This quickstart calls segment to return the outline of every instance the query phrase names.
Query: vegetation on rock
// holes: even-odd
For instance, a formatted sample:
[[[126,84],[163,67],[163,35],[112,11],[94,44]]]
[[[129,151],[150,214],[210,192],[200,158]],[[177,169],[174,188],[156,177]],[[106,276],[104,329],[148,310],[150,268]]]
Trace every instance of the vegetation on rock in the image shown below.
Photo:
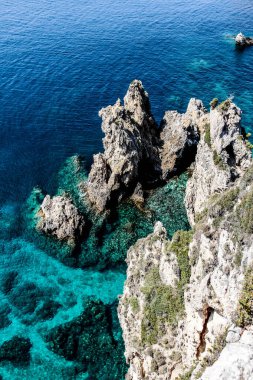
[[[245,327],[253,324],[253,271],[252,273],[253,268],[252,267],[247,270],[244,281],[244,286],[239,300],[238,313],[237,324],[241,327]]]

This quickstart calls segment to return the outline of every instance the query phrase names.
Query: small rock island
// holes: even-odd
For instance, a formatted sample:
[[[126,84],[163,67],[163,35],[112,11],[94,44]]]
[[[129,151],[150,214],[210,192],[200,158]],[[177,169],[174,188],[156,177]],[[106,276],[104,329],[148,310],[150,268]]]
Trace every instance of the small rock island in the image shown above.
[[[247,37],[242,33],[240,31],[240,33],[236,35],[235,40],[236,44],[238,47],[242,47],[253,46],[253,38],[249,37]]]

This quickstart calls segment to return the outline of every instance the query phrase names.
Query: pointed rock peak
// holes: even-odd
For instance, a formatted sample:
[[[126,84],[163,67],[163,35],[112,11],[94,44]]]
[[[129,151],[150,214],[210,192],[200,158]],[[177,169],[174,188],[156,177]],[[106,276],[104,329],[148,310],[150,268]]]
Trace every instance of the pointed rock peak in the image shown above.
[[[162,238],[166,239],[167,237],[167,232],[165,228],[162,223],[163,222],[158,221],[155,223],[154,230],[154,234],[160,236]]]
[[[102,120],[107,122],[107,124],[123,114],[124,108],[121,104],[121,100],[119,98],[114,105],[110,105],[101,109],[98,114],[102,119]],[[103,126],[104,127],[102,124],[102,129],[105,133]]]
[[[191,98],[188,105],[187,110],[186,112],[195,115],[196,117],[200,117],[204,114],[208,112],[207,111],[204,106],[202,101],[198,99],[194,98]]]
[[[211,109],[210,114],[210,131],[211,141],[218,154],[234,141],[238,139],[242,132],[240,123],[241,119],[241,115],[242,111],[233,103],[231,99],[227,99],[214,109]]]
[[[133,80],[135,81],[132,81],[124,98],[124,102],[125,110],[126,110],[131,113],[132,118],[139,124],[142,124],[145,116],[150,114],[150,104],[148,94],[144,89],[142,82],[138,80]]]

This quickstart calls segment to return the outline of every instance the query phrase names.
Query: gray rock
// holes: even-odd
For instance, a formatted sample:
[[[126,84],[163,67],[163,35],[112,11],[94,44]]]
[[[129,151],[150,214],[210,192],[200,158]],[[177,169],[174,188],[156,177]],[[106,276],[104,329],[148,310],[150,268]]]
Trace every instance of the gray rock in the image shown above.
[[[102,129],[105,134],[103,141],[104,152],[94,156],[94,161],[88,178],[87,189],[88,198],[98,211],[103,211],[113,203],[119,202],[125,197],[131,195],[139,181],[143,186],[150,186],[158,181],[160,177],[159,138],[159,134],[157,126],[151,114],[148,95],[145,91],[140,81],[135,80],[130,85],[127,93],[124,99],[124,105],[118,100],[114,106],[109,106],[101,110],[99,114],[102,118]]]
[[[202,137],[197,149],[197,153],[193,173],[187,184],[185,203],[189,220],[192,226],[194,223],[195,215],[203,210],[206,206],[207,199],[214,193],[223,191],[233,184],[245,171],[250,165],[252,161],[251,152],[248,148],[241,134],[242,132],[240,123],[241,119],[241,110],[233,103],[229,99],[221,105],[210,111],[210,123]]]
[[[240,380],[242,379],[247,380],[251,380],[253,377],[253,331],[248,331],[243,334],[240,341],[227,344],[221,353],[218,359],[212,366],[207,368],[204,373],[200,378],[202,380]],[[243,342],[245,333],[247,336],[247,341]]]
[[[253,38],[247,37],[242,33],[240,32],[235,38],[236,45],[242,47],[252,46],[253,44]]]
[[[165,114],[161,124],[161,142],[162,146],[161,151],[161,156],[163,179],[167,179],[177,173],[187,168],[194,160],[196,153],[197,147],[200,137],[200,132],[204,125],[207,121],[208,117],[207,113],[201,101],[196,99],[191,99],[185,114],[180,114],[175,111],[167,111]]]
[[[79,212],[72,202],[71,199],[66,196],[57,196],[51,197],[48,195],[46,195],[43,201],[40,209],[38,213],[39,219],[37,226],[37,229],[47,234],[54,236],[60,240],[65,240],[69,242],[73,242],[80,238],[84,232],[85,222],[83,216]]]

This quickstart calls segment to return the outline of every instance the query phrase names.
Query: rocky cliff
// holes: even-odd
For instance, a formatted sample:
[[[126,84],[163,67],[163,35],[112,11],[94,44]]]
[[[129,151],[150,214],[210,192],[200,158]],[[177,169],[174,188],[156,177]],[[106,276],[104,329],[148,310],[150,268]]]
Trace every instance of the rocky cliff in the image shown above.
[[[35,207],[38,229],[60,240],[66,240],[71,244],[82,240],[85,228],[93,228],[94,220],[87,222],[84,215],[78,208],[85,204],[98,219],[106,211],[114,208],[123,200],[130,197],[137,203],[145,203],[145,193],[149,194],[150,190],[166,183],[172,176],[188,169],[189,177],[186,189],[185,206],[192,229],[175,233],[170,241],[167,236],[167,231],[158,219],[155,225],[154,232],[136,242],[127,253],[127,278],[119,304],[118,311],[125,344],[125,356],[129,367],[127,380],[221,380],[249,380],[253,378],[253,169],[250,144],[241,125],[241,110],[229,99],[220,104],[215,98],[211,103],[211,109],[208,113],[200,100],[191,99],[186,112],[167,111],[159,128],[152,115],[148,95],[139,80],[131,83],[124,100],[101,110],[104,152],[96,155],[87,181],[83,179],[76,183],[75,192],[79,193],[75,204],[68,194],[62,194],[54,197],[46,196],[39,208]],[[94,252],[94,242],[92,254],[96,259],[104,252]],[[120,249],[113,246],[111,256]],[[134,232],[134,223],[126,227]],[[84,249],[90,243],[82,241]],[[142,207],[137,212],[144,212]]]
[[[153,234],[138,241],[127,253],[127,277],[118,310],[126,348],[125,355],[130,366],[127,376],[129,380],[149,379],[170,380],[200,379],[207,380],[229,379],[238,380],[250,380],[253,376],[253,279],[252,275],[253,261],[253,202],[253,168],[249,145],[241,133],[240,119],[241,111],[229,100],[212,109],[209,115],[199,109],[204,121],[202,131],[198,128],[201,136],[191,177],[188,182],[185,202],[190,221],[193,227],[191,231],[178,231],[169,242],[166,236],[166,231],[160,222],[156,223]],[[174,125],[176,115],[170,114],[167,118],[169,125]],[[182,115],[176,123],[184,123]]]

